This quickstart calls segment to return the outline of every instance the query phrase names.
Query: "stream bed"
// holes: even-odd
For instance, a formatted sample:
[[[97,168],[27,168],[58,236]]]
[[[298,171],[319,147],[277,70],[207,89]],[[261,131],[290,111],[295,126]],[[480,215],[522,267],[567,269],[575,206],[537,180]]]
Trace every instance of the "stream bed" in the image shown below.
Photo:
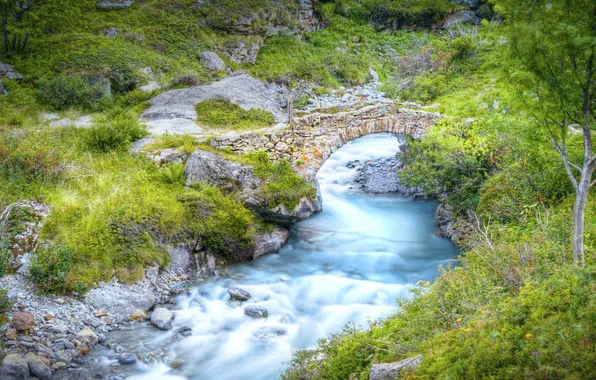
[[[414,200],[400,195],[372,195],[357,191],[354,182],[358,172],[345,166],[348,162],[393,157],[398,150],[398,140],[390,134],[377,134],[360,138],[345,145],[330,157],[318,173],[324,211],[293,226],[288,244],[277,254],[266,255],[255,260],[218,270],[216,276],[189,285],[188,292],[178,297],[173,330],[160,330],[146,323],[136,323],[129,329],[110,333],[106,339],[121,352],[136,355],[139,360],[131,365],[118,364],[118,352],[102,347],[94,350],[87,368],[91,374],[101,374],[104,378],[123,379],[274,379],[279,377],[294,350],[312,347],[317,340],[338,331],[350,321],[365,327],[368,321],[388,316],[397,310],[396,298],[408,296],[411,288],[420,280],[433,280],[438,274],[438,267],[455,261],[458,251],[450,240],[433,236],[439,228],[434,218],[437,201]],[[253,297],[242,303],[230,299],[227,289],[232,284],[249,292]],[[244,307],[250,305],[267,308],[268,318],[255,319],[244,315]],[[184,325],[192,328],[192,335],[183,338],[175,332]]]

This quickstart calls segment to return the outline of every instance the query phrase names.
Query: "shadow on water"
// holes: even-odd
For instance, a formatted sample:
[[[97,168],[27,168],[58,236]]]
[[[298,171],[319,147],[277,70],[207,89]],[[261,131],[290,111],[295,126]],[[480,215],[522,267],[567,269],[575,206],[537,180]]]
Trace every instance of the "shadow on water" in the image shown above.
[[[232,266],[221,271],[218,275],[190,287],[190,294],[179,297],[174,329],[166,332],[141,324],[131,330],[114,332],[107,339],[118,344],[126,351],[136,354],[142,360],[131,366],[121,366],[107,357],[114,352],[102,348],[93,353],[94,363],[89,370],[105,374],[121,373],[134,379],[276,379],[290,358],[292,350],[312,347],[318,339],[340,330],[348,322],[366,325],[367,321],[387,316],[397,311],[396,298],[408,296],[410,289],[420,280],[433,280],[438,273],[438,267],[453,262],[458,251],[449,240],[433,236],[438,228],[433,216],[437,203],[433,201],[419,201],[396,195],[377,195],[363,194],[353,189],[357,170],[345,167],[349,161],[390,157],[398,151],[398,142],[389,133],[363,137],[347,144],[332,155],[320,170],[318,177],[324,202],[324,211],[294,226],[289,243],[277,254],[268,255],[251,262]],[[226,290],[233,283],[251,293],[252,298],[242,304],[230,300]],[[243,310],[246,305],[264,306],[270,315],[266,318],[255,319],[245,316]],[[181,339],[174,333],[180,326],[191,326],[193,336]]]

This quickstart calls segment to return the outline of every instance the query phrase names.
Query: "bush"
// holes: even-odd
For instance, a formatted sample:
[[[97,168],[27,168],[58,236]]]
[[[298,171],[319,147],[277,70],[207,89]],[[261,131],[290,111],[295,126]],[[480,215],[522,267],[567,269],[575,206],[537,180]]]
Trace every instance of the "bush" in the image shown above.
[[[264,197],[270,207],[274,207],[282,204],[291,210],[296,206],[301,198],[306,197],[314,197],[316,192],[315,188],[306,182],[304,178],[296,174],[288,161],[284,159],[273,163],[269,158],[265,150],[248,154],[243,158],[254,167],[255,175],[262,179],[264,183],[259,190],[260,195]]]
[[[10,300],[8,296],[8,290],[4,288],[0,288],[0,315],[1,315],[7,312],[10,308]]]
[[[94,110],[99,108],[101,104],[109,101],[110,95],[110,84],[107,79],[98,77],[88,77],[77,75],[61,75],[54,77],[46,76],[39,79],[37,83],[38,93],[41,101],[56,110],[64,110],[73,107],[85,110]]]
[[[197,104],[196,107],[198,124],[213,128],[230,129],[236,130],[243,129],[257,129],[270,126],[275,123],[275,119],[270,112],[260,109],[254,109],[246,110],[236,104],[224,99],[212,99]]]
[[[44,292],[51,293],[62,293],[66,291],[68,274],[73,265],[75,254],[73,249],[67,246],[61,244],[57,244],[47,247],[40,247],[33,256],[31,261],[30,272],[31,278],[36,285]]]
[[[134,113],[118,108],[113,109],[95,117],[92,127],[86,131],[85,140],[87,147],[93,150],[104,152],[115,150],[124,150],[128,149],[131,143],[147,135],[146,129],[138,120]]]
[[[185,166],[180,163],[174,163],[161,169],[159,173],[159,177],[162,182],[166,184],[173,184],[184,185],[186,179],[184,174]]]

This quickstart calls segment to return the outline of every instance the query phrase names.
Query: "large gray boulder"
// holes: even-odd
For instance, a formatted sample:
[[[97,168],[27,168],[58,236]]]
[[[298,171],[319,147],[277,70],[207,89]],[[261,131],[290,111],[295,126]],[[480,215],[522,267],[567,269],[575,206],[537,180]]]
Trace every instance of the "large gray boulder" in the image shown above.
[[[256,233],[254,237],[255,245],[253,255],[253,260],[263,255],[279,251],[287,241],[289,237],[289,230],[285,228],[279,226],[275,226],[272,230],[262,233]]]
[[[228,67],[225,63],[216,53],[212,52],[200,52],[199,59],[201,63],[206,69],[210,71],[217,72],[223,71]]]
[[[28,353],[26,357],[31,375],[36,377],[42,380],[51,380],[52,372],[46,363],[46,360],[49,364],[49,360],[46,359],[32,353]]]
[[[243,64],[248,63],[255,64],[258,54],[264,43],[264,38],[259,36],[239,37],[241,36],[227,40],[221,44],[217,45],[216,50],[227,57],[236,64]]]
[[[99,341],[99,338],[97,334],[89,327],[85,327],[80,331],[76,334],[76,338],[82,343],[89,347],[89,348],[93,348]]]
[[[97,7],[98,9],[103,10],[117,10],[126,9],[130,8],[133,4],[135,0],[103,0],[98,2]]]
[[[16,80],[20,80],[23,79],[23,75],[15,70],[13,65],[8,64],[1,62],[0,63],[0,78],[4,77],[5,78]]]
[[[246,74],[241,74],[226,78],[208,85],[173,90],[162,93],[149,101],[151,105],[140,117],[145,121],[151,134],[194,134],[199,133],[204,129],[196,124],[197,114],[195,108],[196,104],[211,99],[226,99],[245,109],[261,109],[271,112],[277,122],[284,122],[287,118],[286,113],[282,110],[278,101],[276,91],[261,81]]]
[[[446,29],[452,28],[459,24],[478,24],[480,20],[473,11],[467,10],[460,10],[449,16],[443,24],[443,28]]]
[[[165,308],[156,308],[151,315],[151,323],[159,328],[164,330],[168,330],[172,328],[172,322],[174,318],[174,314],[169,310]]]
[[[414,357],[410,358],[397,362],[392,363],[376,364],[373,365],[370,371],[370,380],[393,380],[399,378],[404,375],[407,371],[412,370],[418,366],[423,356],[419,355]]]
[[[186,163],[185,169],[186,183],[189,186],[198,183],[208,184],[229,191],[235,191],[239,190],[249,192],[258,189],[261,183],[260,179],[254,175],[252,167],[227,160],[216,154],[201,150],[197,150],[190,155]]]

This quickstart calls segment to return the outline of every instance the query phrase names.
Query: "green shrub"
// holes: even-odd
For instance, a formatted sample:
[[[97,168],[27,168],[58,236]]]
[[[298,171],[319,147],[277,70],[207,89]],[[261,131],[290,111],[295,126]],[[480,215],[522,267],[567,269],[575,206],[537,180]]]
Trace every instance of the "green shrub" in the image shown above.
[[[68,275],[74,263],[75,254],[73,249],[65,245],[59,244],[46,247],[40,247],[33,256],[31,261],[30,272],[31,278],[38,288],[44,292],[51,293],[62,293],[66,291]]]
[[[265,151],[259,151],[245,155],[244,159],[254,167],[255,175],[262,179],[264,183],[259,190],[262,197],[264,197],[270,207],[274,207],[283,204],[291,210],[296,206],[301,198],[315,196],[316,190],[313,186],[307,183],[304,178],[295,173],[287,160],[283,159],[276,162],[272,162]]]
[[[146,128],[138,120],[134,113],[119,108],[115,108],[99,115],[94,118],[92,127],[87,130],[84,139],[87,147],[93,150],[104,152],[115,150],[127,150],[131,143],[147,135]]]
[[[4,288],[0,288],[0,315],[1,315],[7,312],[10,308],[10,300],[8,296],[8,290]]]
[[[173,163],[161,169],[159,173],[159,178],[163,183],[168,184],[173,184],[184,185],[186,179],[184,174],[185,166],[180,163]]]
[[[95,77],[88,77],[77,75],[60,75],[52,77],[48,76],[40,78],[37,83],[38,93],[41,101],[56,110],[64,110],[73,107],[85,110],[94,110],[99,108],[102,103],[108,102],[110,97],[109,88],[109,82],[103,78]]]
[[[201,102],[196,105],[197,117],[197,123],[211,128],[240,130],[241,129],[257,129],[270,126],[275,123],[275,119],[270,112],[260,109],[254,109],[246,110],[236,104],[224,99],[214,99]]]

